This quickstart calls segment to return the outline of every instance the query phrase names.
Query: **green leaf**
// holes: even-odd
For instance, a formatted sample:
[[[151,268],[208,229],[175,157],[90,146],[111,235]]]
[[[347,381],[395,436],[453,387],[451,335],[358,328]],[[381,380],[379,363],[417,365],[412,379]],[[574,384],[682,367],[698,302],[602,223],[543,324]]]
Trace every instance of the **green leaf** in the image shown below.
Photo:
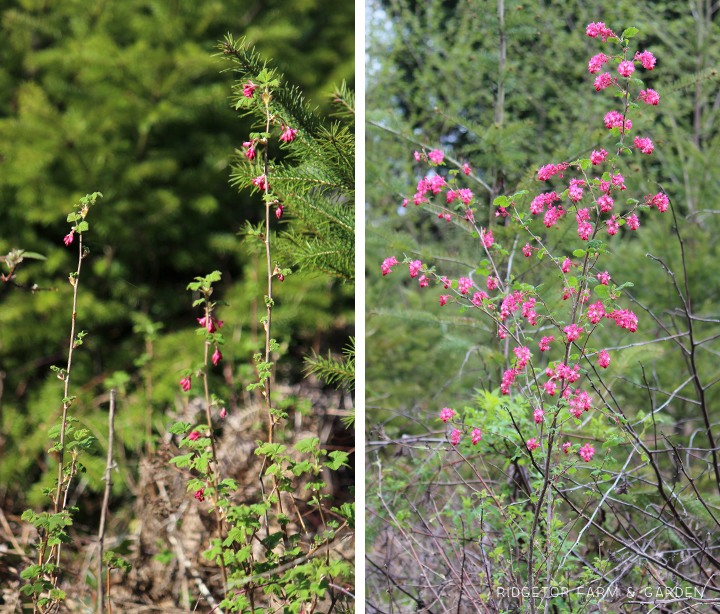
[[[183,455],[172,458],[169,462],[172,464],[176,464],[177,467],[184,467],[189,465],[194,453]]]
[[[573,256],[577,257],[581,257],[585,255],[586,251],[583,249],[578,249],[573,251]]]
[[[636,35],[639,31],[638,29],[634,27],[629,27],[631,28],[628,28],[622,33],[621,38],[624,39],[628,39]]]
[[[323,464],[332,470],[338,470],[341,466],[345,466],[349,467],[347,460],[349,456],[348,452],[340,451],[331,451],[329,454],[330,460],[325,461]]]
[[[75,228],[76,232],[81,233],[89,230],[89,226],[87,221],[83,220]]]
[[[173,425],[168,429],[170,433],[174,434],[183,435],[191,428],[192,424],[190,423],[178,422]]]

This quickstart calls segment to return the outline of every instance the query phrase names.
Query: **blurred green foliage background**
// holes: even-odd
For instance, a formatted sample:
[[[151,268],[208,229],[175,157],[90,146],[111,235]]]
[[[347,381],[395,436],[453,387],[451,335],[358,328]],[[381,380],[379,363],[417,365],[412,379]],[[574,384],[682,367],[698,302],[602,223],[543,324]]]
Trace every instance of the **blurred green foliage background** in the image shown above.
[[[229,186],[230,162],[251,129],[251,121],[228,106],[233,75],[214,49],[226,33],[245,37],[324,113],[329,112],[329,93],[344,80],[354,86],[354,3],[306,0],[302,1],[78,0],[63,2],[0,1],[0,254],[19,248],[43,254],[48,260],[22,262],[15,283],[58,289],[32,293],[5,282],[0,289],[0,504],[40,503],[40,478],[48,464],[46,430],[60,416],[62,388],[49,366],[65,366],[72,308],[72,288],[66,279],[77,263],[76,243],[66,248],[61,239],[70,230],[65,217],[83,194],[100,190],[105,196],[89,215],[90,231],[83,236],[92,254],[84,261],[79,294],[78,329],[91,332],[75,355],[71,387],[79,399],[70,412],[79,415],[105,446],[104,412],[96,411],[110,386],[117,386],[124,403],[115,425],[128,454],[148,446],[146,410],[152,408],[151,441],[166,427],[165,410],[182,407],[178,372],[201,362],[201,345],[195,334],[197,311],[185,286],[195,277],[219,269],[223,274],[219,295],[231,305],[221,310],[226,340],[224,369],[217,369],[215,387],[223,398],[242,404],[243,383],[253,375],[252,354],[258,347],[256,301],[262,302],[263,263],[236,234],[247,220],[257,224],[265,213],[260,199]],[[302,358],[311,349],[341,351],[353,329],[353,288],[316,275],[291,276],[276,288],[275,333],[288,357],[281,377],[290,382],[299,380]],[[98,488],[103,461],[99,456],[88,462],[88,487]]]

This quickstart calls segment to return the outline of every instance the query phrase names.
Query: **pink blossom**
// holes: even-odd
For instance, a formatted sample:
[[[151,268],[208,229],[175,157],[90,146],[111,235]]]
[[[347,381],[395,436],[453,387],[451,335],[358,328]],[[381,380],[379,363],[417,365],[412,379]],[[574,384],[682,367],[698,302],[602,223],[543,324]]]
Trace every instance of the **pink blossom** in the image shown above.
[[[663,193],[659,193],[652,198],[651,204],[656,205],[660,212],[666,212],[669,204],[669,200],[667,196]]]
[[[627,219],[627,225],[630,230],[636,230],[638,229],[640,225],[639,220],[636,214],[632,213]]]
[[[195,441],[200,437],[200,433],[197,431],[193,431],[188,435],[188,439],[191,441]]]
[[[281,273],[280,272],[277,276],[279,281],[282,282],[284,281],[284,275]]]
[[[284,207],[283,205],[279,205],[276,209],[275,211],[276,217],[279,221],[281,219],[284,211]]]
[[[534,313],[533,309],[536,303],[536,299],[533,297],[527,297],[522,305],[522,313],[523,317],[530,317]]]
[[[608,226],[607,232],[612,236],[616,234],[619,230],[619,219],[613,214],[611,217],[611,219],[606,221],[606,225]]]
[[[640,94],[640,98],[647,104],[652,105],[659,105],[659,94],[654,90],[649,88],[646,90],[641,90]]]
[[[452,282],[445,276],[444,275],[441,279],[441,281],[443,284],[445,289],[448,289],[450,286]]]
[[[417,277],[422,267],[422,262],[418,260],[409,262],[409,270],[411,278]]]
[[[546,393],[550,396],[554,396],[557,390],[557,387],[555,382],[551,380],[546,382],[543,385],[544,388]]]
[[[252,180],[252,183],[257,186],[258,190],[266,190],[267,186],[266,176],[263,174]]]
[[[588,240],[592,234],[593,230],[593,226],[590,222],[578,220],[578,236],[583,240]]]
[[[579,338],[581,333],[583,332],[583,328],[578,326],[576,323],[571,325],[567,326],[563,329],[567,336],[568,342],[572,342]]]
[[[605,63],[609,62],[609,59],[603,52],[592,57],[588,65],[588,70],[591,74],[595,74],[599,72],[602,68]]]
[[[249,159],[247,160],[253,160],[256,156],[256,151],[252,142],[246,142],[242,145],[248,148],[245,152],[245,156]]]
[[[212,356],[212,361],[215,366],[217,366],[218,362],[223,358],[222,354],[217,347],[216,347],[215,351]]]
[[[482,307],[482,304],[483,300],[489,298],[489,297],[487,293],[483,291],[479,291],[474,294],[474,295],[472,299],[472,303],[476,306],[478,307]]]
[[[576,389],[576,395],[571,398],[569,404],[570,408],[570,412],[574,417],[579,419],[583,412],[589,411],[591,406],[591,399],[588,393],[584,391],[579,393]]]
[[[197,320],[201,327],[206,328],[209,333],[213,333],[217,329],[221,328],[224,323],[224,321],[217,320],[216,318],[212,317],[208,318],[204,317],[202,318],[198,318]]]
[[[502,381],[500,389],[502,394],[505,395],[509,394],[510,386],[514,383],[517,373],[516,369],[509,369],[504,372]]]
[[[449,422],[456,414],[456,412],[455,411],[447,407],[442,409],[440,416],[441,420],[445,423]]]
[[[439,301],[441,306],[447,305],[446,304],[448,299],[451,298],[451,295],[441,295]]]
[[[227,417],[227,411],[225,407],[222,407],[222,408],[219,415],[223,419]]]
[[[612,111],[605,115],[604,120],[605,126],[609,129],[616,127],[618,127],[622,133],[623,131],[623,115],[616,111]],[[625,119],[625,130],[630,130],[632,127],[632,123],[630,119]]]
[[[482,439],[482,433],[481,429],[478,428],[474,428],[471,433],[472,439],[472,444],[475,445]]]
[[[589,462],[592,458],[595,452],[594,448],[591,444],[587,443],[586,445],[579,449],[579,453],[585,462]]]
[[[609,212],[613,208],[614,202],[611,196],[605,194],[600,197],[597,201],[601,208],[601,212]]]
[[[498,209],[495,213],[495,217],[508,217],[509,213],[507,212],[505,207],[498,207]]]
[[[618,68],[618,72],[624,77],[628,78],[635,71],[635,67],[632,61],[624,61],[619,64]]]
[[[606,317],[615,321],[616,325],[629,330],[631,332],[637,332],[638,318],[631,310],[616,310],[607,314]]]
[[[469,176],[471,172],[471,170],[468,164],[466,163],[462,165],[461,170],[466,176]]]
[[[601,91],[609,86],[613,83],[613,79],[609,72],[606,72],[599,75],[595,78],[594,85],[596,91]]]
[[[574,369],[567,365],[561,363],[556,367],[555,373],[558,379],[566,379],[569,383],[573,383],[580,378],[579,365],[575,365]]]
[[[611,176],[612,185],[621,190],[625,190],[627,188],[624,184],[624,178],[619,172]]]
[[[544,414],[545,413],[541,407],[537,407],[534,411],[533,416],[534,419],[536,424],[542,423]]]
[[[433,149],[429,154],[430,161],[436,165],[442,164],[444,155],[443,152],[437,149]]]
[[[540,445],[536,437],[531,439],[527,440],[526,445],[528,450],[531,451],[538,449]]]
[[[600,353],[599,358],[597,362],[598,365],[603,368],[607,368],[611,362],[611,358],[606,350],[602,350]]]
[[[466,209],[464,215],[466,220],[470,222],[474,222],[474,217],[473,210],[471,209]]]
[[[591,23],[587,26],[586,30],[586,34],[591,37],[594,38],[600,37],[604,43],[608,37],[615,37],[615,35],[610,29],[605,26],[605,23],[599,22],[597,23]]]
[[[489,276],[486,282],[488,291],[492,291],[496,289],[498,286],[498,281],[495,277]]]
[[[573,264],[570,260],[569,258],[565,258],[561,266],[561,269],[563,273],[567,273],[571,270],[570,269]]]
[[[419,283],[420,287],[428,287],[429,283],[429,282],[425,275],[424,274],[419,277]]]
[[[597,302],[589,306],[587,310],[587,316],[592,324],[596,324],[600,322],[604,318],[606,314],[604,307],[601,301],[597,301]]]
[[[422,202],[427,202],[427,198],[424,198],[420,193],[416,193],[413,198],[413,201],[416,206],[419,206]]]
[[[634,59],[636,61],[640,61],[645,69],[651,70],[655,67],[656,59],[651,52],[648,52],[647,50],[642,53],[636,52]]]
[[[566,213],[561,206],[552,206],[547,209],[544,217],[543,222],[546,227],[550,228]]]
[[[473,194],[471,190],[466,188],[458,190],[458,196],[465,205],[469,205],[473,198]]]
[[[558,173],[556,166],[551,164],[552,165],[547,165],[540,168],[538,172],[538,176],[540,180],[545,181],[554,175]]]
[[[566,442],[562,447],[565,454],[568,454],[572,446],[573,445],[569,442]]]
[[[204,492],[205,488],[201,488],[194,493],[194,497],[200,502],[204,501]]]
[[[527,257],[531,257],[532,255],[532,247],[528,244],[530,243],[526,243],[522,250],[524,256]]]
[[[404,199],[402,205],[403,208],[407,207],[408,201],[408,199]]]
[[[471,279],[467,277],[460,277],[458,282],[458,286],[460,293],[464,295],[469,293],[470,290],[474,285]]]
[[[492,234],[492,230],[488,229],[487,231],[481,229],[480,238],[487,249],[491,247],[490,246],[494,243],[494,238]]]
[[[280,138],[281,141],[288,142],[294,141],[295,137],[297,133],[297,129],[292,129],[283,125],[282,128],[283,132]]]
[[[576,293],[576,288],[572,286],[568,288],[569,287],[565,286],[562,291],[562,296],[563,300],[568,300],[572,294]]]
[[[454,429],[451,434],[451,442],[453,446],[457,446],[460,441],[462,433],[459,429]]]
[[[585,184],[584,180],[571,179],[569,189],[569,196],[573,202],[578,202],[582,198],[583,194],[583,188]]]
[[[66,246],[72,243],[74,238],[74,229],[72,229],[70,233],[65,236],[63,240]]]
[[[416,152],[415,150],[414,155],[416,161],[421,161],[423,158],[424,154],[420,154],[417,150]]]
[[[640,138],[636,136],[634,140],[634,144],[642,153],[647,154],[651,154],[654,148],[654,144],[650,139],[646,137]]]
[[[591,154],[590,158],[592,165],[598,165],[607,159],[608,155],[607,151],[603,149],[597,150],[599,151],[594,150]]]
[[[554,336],[543,336],[539,344],[539,348],[541,352],[544,352],[550,349],[550,345],[553,340],[554,342]]]
[[[246,98],[252,98],[255,90],[258,86],[254,85],[251,80],[248,83],[243,85],[243,93]]]
[[[501,339],[505,339],[507,335],[506,329],[501,325],[498,325],[498,338]]]
[[[388,258],[384,260],[381,266],[383,276],[387,275],[387,274],[392,272],[392,267],[399,264],[393,255],[392,257]]]
[[[430,184],[430,188],[434,194],[438,194],[442,189],[446,185],[444,177],[436,175],[431,178],[429,182]]]
[[[597,278],[601,284],[607,286],[610,279],[610,274],[606,271],[603,273],[598,273]]]
[[[524,368],[529,361],[531,357],[531,353],[529,347],[515,347],[513,351],[515,353],[517,361],[517,368],[520,369]]]
[[[447,204],[451,204],[457,197],[458,199],[458,193],[452,190],[448,190],[446,197],[446,200]]]

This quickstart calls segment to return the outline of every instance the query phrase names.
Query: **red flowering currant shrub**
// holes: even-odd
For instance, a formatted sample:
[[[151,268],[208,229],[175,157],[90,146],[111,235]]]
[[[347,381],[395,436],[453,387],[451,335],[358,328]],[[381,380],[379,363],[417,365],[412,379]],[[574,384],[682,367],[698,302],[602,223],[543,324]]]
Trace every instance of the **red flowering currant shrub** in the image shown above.
[[[720,475],[716,434],[718,416],[708,401],[708,391],[719,379],[698,353],[717,337],[717,319],[695,311],[688,278],[688,259],[677,209],[659,183],[647,194],[626,187],[630,166],[641,156],[658,156],[658,149],[646,132],[653,109],[662,103],[660,93],[644,86],[642,74],[655,69],[657,60],[650,51],[632,48],[636,27],[617,34],[603,23],[590,23],[585,32],[605,49],[587,62],[597,96],[608,96],[601,143],[581,156],[543,161],[523,188],[485,203],[473,193],[469,179],[490,190],[471,161],[454,160],[440,147],[414,151],[415,160],[424,170],[413,197],[401,202],[409,216],[415,207],[435,213],[439,224],[454,224],[458,241],[473,240],[477,259],[470,263],[445,256],[429,263],[407,254],[390,254],[381,264],[382,275],[399,274],[406,267],[419,292],[436,292],[443,311],[454,309],[476,329],[490,333],[480,345],[488,364],[470,407],[442,407],[443,390],[433,391],[441,435],[408,436],[400,446],[434,448],[406,485],[383,476],[380,459],[377,486],[382,511],[400,543],[384,544],[418,569],[412,596],[418,608],[497,612],[549,612],[606,611],[647,603],[670,610],[682,597],[692,609],[706,612],[720,595],[718,544]],[[629,267],[616,256],[625,244],[641,242],[646,221],[655,216],[671,216],[674,262],[649,254],[646,262],[631,265],[640,276],[642,267],[658,265],[668,275],[667,305],[648,305],[632,294],[633,280],[614,273]],[[690,438],[663,429],[665,408],[680,395],[694,406],[699,426]],[[644,364],[670,351],[682,353],[687,370],[678,385],[658,380],[656,373],[646,374]],[[648,394],[645,408],[629,407],[620,384],[630,376]],[[417,497],[408,496],[416,483],[425,487]],[[439,489],[450,494],[442,502],[433,496]],[[400,492],[405,508],[393,513]],[[640,360],[640,368],[630,372],[632,360]],[[445,459],[436,458],[442,447],[449,452]]]

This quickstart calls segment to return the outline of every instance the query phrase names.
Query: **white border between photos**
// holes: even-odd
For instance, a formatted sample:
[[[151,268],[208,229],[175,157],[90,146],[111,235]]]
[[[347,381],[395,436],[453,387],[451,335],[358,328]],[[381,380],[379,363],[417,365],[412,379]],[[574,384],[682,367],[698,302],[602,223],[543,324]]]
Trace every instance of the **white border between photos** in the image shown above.
[[[365,612],[365,284],[365,107],[365,3],[361,0],[355,1],[355,82],[356,104],[356,153],[355,176],[356,196],[355,311],[356,363],[355,424],[355,484],[356,506],[355,551],[355,611],[359,614]]]

